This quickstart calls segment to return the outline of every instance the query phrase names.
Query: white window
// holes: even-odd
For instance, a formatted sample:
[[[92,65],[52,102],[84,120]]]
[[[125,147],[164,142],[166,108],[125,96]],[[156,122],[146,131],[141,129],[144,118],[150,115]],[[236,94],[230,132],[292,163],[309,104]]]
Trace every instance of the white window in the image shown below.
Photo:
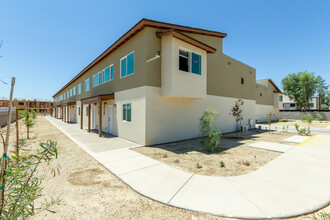
[[[85,90],[86,92],[90,90],[90,79],[89,78],[85,80]]]
[[[120,62],[120,74],[121,78],[128,76],[134,73],[135,65],[134,56],[134,51],[129,54],[121,59]]]
[[[93,77],[93,87],[95,87],[99,85],[100,85],[101,79],[101,73],[99,72],[100,73],[96,73]]]
[[[113,65],[110,65],[110,66],[102,70],[102,83],[105,83],[111,80],[113,80]]]
[[[78,84],[77,88],[78,86],[78,94],[81,94],[81,84]]]
[[[72,91],[73,95],[76,95],[76,87],[77,86],[73,87]]]

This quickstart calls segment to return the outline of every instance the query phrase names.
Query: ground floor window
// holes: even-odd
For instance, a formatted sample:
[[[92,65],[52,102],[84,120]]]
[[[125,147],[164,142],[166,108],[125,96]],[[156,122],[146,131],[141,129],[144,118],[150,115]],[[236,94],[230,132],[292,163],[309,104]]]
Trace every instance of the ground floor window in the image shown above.
[[[88,116],[89,107],[86,107],[86,116]]]
[[[123,121],[131,122],[131,114],[132,110],[131,103],[126,103],[128,104],[123,104]]]
[[[80,117],[81,112],[80,114],[80,107],[78,107],[78,114]]]

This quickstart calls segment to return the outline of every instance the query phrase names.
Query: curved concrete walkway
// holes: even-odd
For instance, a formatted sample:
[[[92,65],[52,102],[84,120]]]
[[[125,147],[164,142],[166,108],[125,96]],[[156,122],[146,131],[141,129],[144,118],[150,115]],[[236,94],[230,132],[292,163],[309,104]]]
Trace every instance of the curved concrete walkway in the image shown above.
[[[260,219],[267,218],[291,217],[309,213],[328,205],[330,200],[330,136],[319,135],[299,147],[293,147],[257,171],[244,175],[232,177],[218,177],[198,175],[181,171],[133,151],[126,146],[120,149],[112,150],[112,139],[98,138],[97,134],[88,134],[73,125],[69,130],[67,125],[58,120],[48,117],[47,119],[66,134],[71,139],[123,181],[136,191],[147,197],[165,204],[185,209],[227,217],[248,218]],[[104,150],[95,152],[90,149],[94,146],[88,144],[97,141],[99,148]],[[87,142],[85,135],[89,135]],[[132,142],[130,147],[135,147]]]

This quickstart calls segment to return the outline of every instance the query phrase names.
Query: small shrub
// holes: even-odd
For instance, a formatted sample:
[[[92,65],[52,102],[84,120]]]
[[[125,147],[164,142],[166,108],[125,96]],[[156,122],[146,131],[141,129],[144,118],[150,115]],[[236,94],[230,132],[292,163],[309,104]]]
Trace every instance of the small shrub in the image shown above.
[[[196,163],[196,167],[197,169],[201,169],[203,167],[198,163]]]
[[[301,119],[303,121],[308,123],[309,125],[313,120],[314,119],[313,116],[309,113],[307,114],[302,116]]]
[[[316,118],[316,120],[320,121],[324,118],[323,117],[321,114],[317,113],[316,116],[315,120]]]
[[[168,155],[167,154],[163,154],[162,158],[163,157],[164,158],[168,158]]]
[[[225,168],[225,163],[222,161],[220,161],[220,166],[221,168]]]
[[[280,118],[278,121],[279,122],[284,122],[284,120]]]
[[[180,160],[179,159],[175,159],[174,162],[175,163],[180,163]]]
[[[282,128],[282,132],[287,133],[288,131],[288,127],[290,126],[283,126]]]
[[[330,218],[330,213],[322,212],[314,214],[313,215],[313,219],[316,220],[329,220]]]
[[[297,124],[295,124],[295,127],[296,129],[299,134],[300,135],[304,135],[309,136],[311,134],[310,127],[306,128],[301,128],[300,130],[300,126]]]
[[[250,166],[250,162],[246,160],[244,160],[243,159],[242,164],[246,166]]]
[[[205,150],[214,152],[213,151],[218,149],[220,141],[221,135],[222,137],[221,131],[217,128],[216,123],[216,121],[219,117],[219,113],[212,109],[209,109],[203,113],[203,115],[200,119],[200,137],[202,137],[201,143]]]

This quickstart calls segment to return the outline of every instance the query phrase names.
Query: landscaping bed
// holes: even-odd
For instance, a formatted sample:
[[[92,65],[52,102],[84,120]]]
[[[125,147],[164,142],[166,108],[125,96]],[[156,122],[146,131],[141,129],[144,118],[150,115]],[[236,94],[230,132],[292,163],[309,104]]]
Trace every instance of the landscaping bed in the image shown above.
[[[64,219],[125,219],[183,219],[188,220],[217,219],[233,219],[214,216],[207,214],[190,211],[168,206],[142,196],[133,190],[91,157],[59,130],[55,127],[43,117],[38,116],[35,127],[31,129],[31,135],[32,139],[29,141],[32,145],[36,145],[41,141],[45,141],[49,139],[57,141],[59,148],[59,158],[51,162],[49,166],[43,164],[40,170],[40,175],[47,174],[42,184],[44,188],[43,195],[36,203],[40,203],[44,202],[44,198],[48,199],[52,197],[61,199],[62,205],[50,208],[57,213],[42,212],[30,219]],[[302,216],[293,219],[311,219],[313,214]],[[12,129],[11,142],[11,147],[15,140],[15,131]],[[26,137],[25,128],[20,127],[21,137]],[[330,212],[330,206],[328,206],[317,213]],[[56,168],[56,176],[49,170]],[[255,134],[254,141],[258,140],[259,136]],[[222,139],[221,145],[225,143],[225,139]],[[267,142],[272,140],[264,137]],[[281,136],[282,140],[286,136]],[[13,129],[15,124],[12,124]],[[246,140],[239,140],[245,142]]]
[[[220,141],[220,149],[214,153],[207,152],[200,146],[200,139],[194,139],[166,144],[158,145],[147,147],[140,147],[132,149],[133,150],[140,153],[174,167],[192,173],[213,176],[233,176],[245,174],[254,171],[263,166],[280,155],[281,153],[267,150],[248,147],[249,144],[259,141],[263,141],[279,143],[284,139],[293,136],[293,133],[273,132],[269,133],[269,132],[254,130],[247,133],[240,133],[240,138],[237,139],[237,133],[224,134]]]
[[[284,126],[295,126],[295,124],[297,124],[301,127],[308,127],[308,123],[301,121],[303,120],[298,120],[288,119],[287,121],[281,122],[275,122],[271,124],[274,126],[279,126],[277,127],[282,128]],[[315,128],[325,128],[330,125],[330,121],[312,121],[312,124],[311,122],[310,127]]]

